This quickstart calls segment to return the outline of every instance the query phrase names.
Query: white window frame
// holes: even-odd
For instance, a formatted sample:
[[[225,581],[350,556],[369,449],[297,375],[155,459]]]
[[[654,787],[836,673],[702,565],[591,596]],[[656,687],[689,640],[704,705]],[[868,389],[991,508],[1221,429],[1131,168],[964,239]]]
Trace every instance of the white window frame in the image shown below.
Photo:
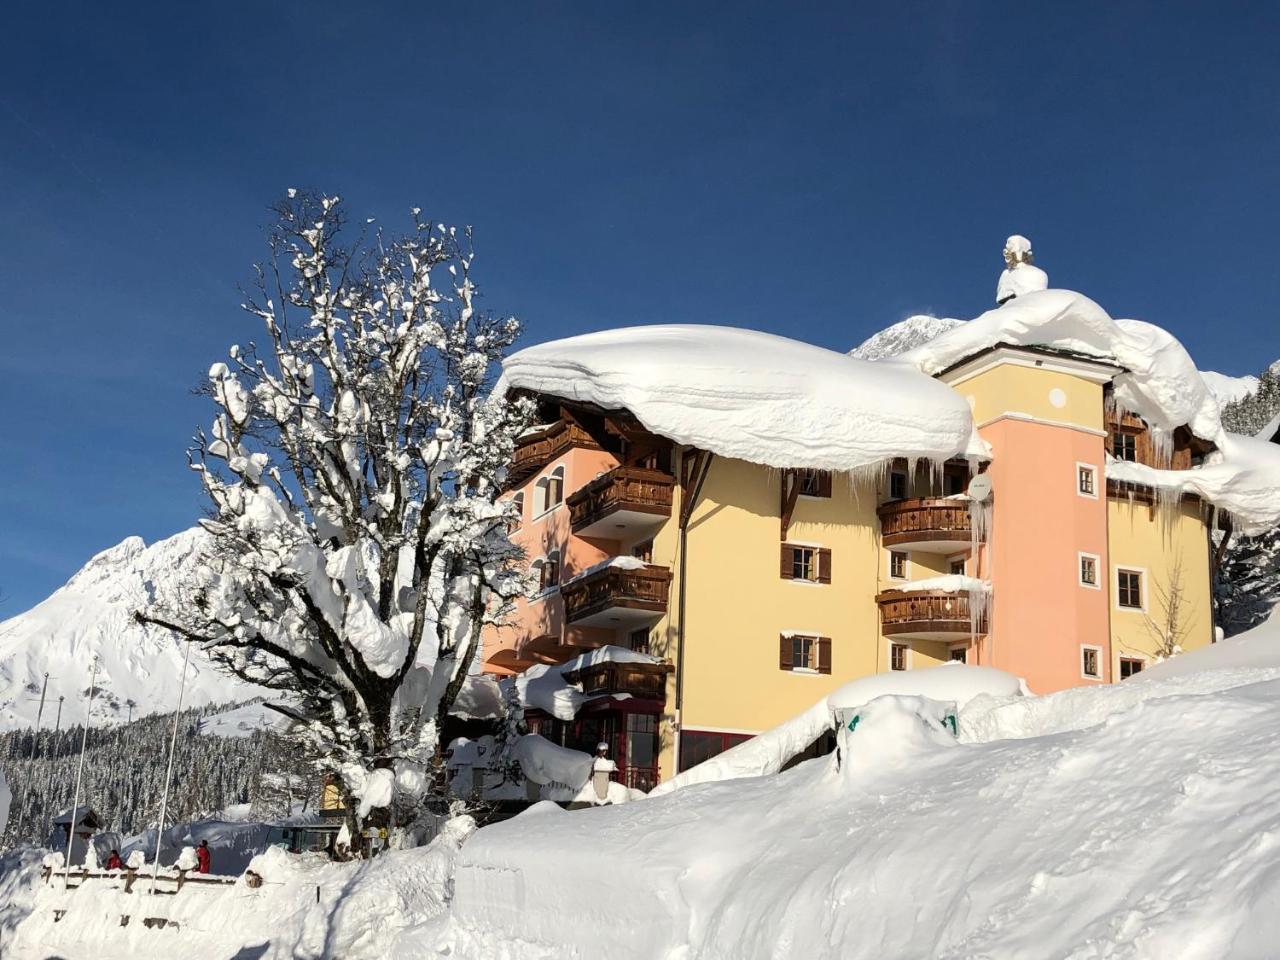
[[[1098,490],[1100,475],[1097,465],[1081,461],[1077,461],[1075,465],[1076,473],[1074,480],[1077,495],[1089,499],[1097,500],[1099,496]],[[1080,470],[1087,469],[1091,471],[1093,476],[1093,493],[1086,493],[1080,489]]]
[[[1146,613],[1148,609],[1148,572],[1146,568],[1121,563],[1113,565],[1112,585],[1114,592],[1114,606],[1117,611],[1133,613]],[[1140,606],[1136,607],[1121,605],[1120,600],[1119,577],[1121,571],[1140,574]]]
[[[959,554],[947,558],[948,560],[948,571],[950,572],[952,566],[958,562],[963,564],[963,569],[959,575],[967,575],[968,556],[964,554]]]
[[[532,488],[535,492],[536,510],[532,518],[533,522],[539,520],[553,512],[565,502],[565,469],[563,465],[559,465],[538,478]],[[561,486],[561,499],[554,504],[548,505],[547,500],[549,493],[550,480],[558,473]]]
[[[1100,556],[1091,552],[1079,551],[1077,555],[1077,577],[1078,585],[1088,589],[1101,590],[1102,585],[1101,576],[1102,570]],[[1089,583],[1083,579],[1083,561],[1087,558],[1093,560],[1095,582]]]
[[[912,567],[912,563],[910,551],[886,548],[886,579],[892,580],[898,582],[906,582],[911,579]],[[893,575],[893,553],[903,554],[905,557],[904,575],[900,577]]]
[[[1104,679],[1102,648],[1099,646],[1087,644],[1080,644],[1080,657],[1079,661],[1080,673],[1082,679],[1100,681]],[[1084,653],[1087,649],[1095,653],[1095,660],[1098,670],[1098,675],[1091,675],[1086,673],[1084,667]]]
[[[887,672],[905,672],[913,669],[913,649],[910,643],[891,639],[888,644],[886,654],[887,656],[886,663]],[[896,670],[893,666],[893,648],[896,646],[901,646],[906,648],[904,659],[904,669],[901,671]]]

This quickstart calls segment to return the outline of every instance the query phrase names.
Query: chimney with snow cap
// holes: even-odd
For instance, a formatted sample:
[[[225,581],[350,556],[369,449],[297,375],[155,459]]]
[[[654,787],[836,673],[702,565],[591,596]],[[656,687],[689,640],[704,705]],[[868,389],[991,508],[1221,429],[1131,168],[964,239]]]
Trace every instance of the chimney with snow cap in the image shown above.
[[[1048,285],[1047,273],[1032,264],[1033,256],[1030,240],[1020,235],[1012,235],[1007,240],[1003,251],[1006,267],[999,279],[997,290],[997,304],[1001,305],[1020,295],[1035,291],[1047,289]]]

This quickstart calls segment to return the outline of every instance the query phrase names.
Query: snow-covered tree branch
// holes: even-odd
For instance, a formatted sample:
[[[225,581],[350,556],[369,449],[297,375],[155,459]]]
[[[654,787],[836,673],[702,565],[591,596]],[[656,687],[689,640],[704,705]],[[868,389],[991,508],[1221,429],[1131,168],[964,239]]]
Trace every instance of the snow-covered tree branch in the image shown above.
[[[515,318],[490,315],[478,308],[470,233],[432,224],[415,212],[408,236],[363,235],[346,248],[340,200],[292,191],[277,207],[268,262],[258,266],[256,290],[243,306],[265,329],[264,345],[231,346],[228,360],[210,368],[208,390],[217,408],[210,431],[198,434],[189,457],[211,503],[207,559],[188,577],[183,602],[141,610],[139,619],[173,629],[239,677],[288,694],[285,709],[304,719],[294,727],[323,768],[338,777],[360,820],[383,815],[394,797],[410,801],[427,793],[442,720],[462,687],[477,651],[483,626],[503,620],[524,584],[518,553],[505,536],[506,507],[497,502],[500,476],[531,413],[526,404],[491,396],[491,375],[520,330]]]

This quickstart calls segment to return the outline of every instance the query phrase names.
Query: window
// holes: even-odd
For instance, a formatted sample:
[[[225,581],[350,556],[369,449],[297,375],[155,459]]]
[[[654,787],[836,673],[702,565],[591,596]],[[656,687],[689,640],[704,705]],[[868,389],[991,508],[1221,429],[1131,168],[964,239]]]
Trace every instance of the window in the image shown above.
[[[548,510],[562,502],[563,498],[564,476],[564,467],[557,467],[550,476],[546,488],[546,501],[544,505],[544,510]]]
[[[559,582],[559,576],[560,556],[559,551],[551,551],[541,564],[539,571],[539,587],[542,592],[558,586]]]
[[[683,771],[720,754],[729,748],[752,738],[750,734],[741,734],[684,730],[680,734],[679,770]]]
[[[796,472],[799,495],[810,497],[831,498],[832,481],[830,472],[813,469],[803,469]]]
[[[908,575],[908,554],[903,551],[890,551],[889,576],[893,579],[906,579]]]
[[[890,499],[905,499],[907,496],[907,474],[894,471],[890,475]]]
[[[950,560],[949,570],[949,574],[961,576],[965,575],[966,569],[966,561],[962,558]]]
[[[966,478],[964,474],[955,471],[947,470],[944,474],[943,480],[944,496],[953,496],[964,492],[966,484]]]
[[[633,631],[629,634],[629,646],[631,650],[642,653],[648,654],[650,651],[650,632],[648,628],[641,628]]]
[[[829,638],[811,635],[783,634],[780,637],[780,652],[779,665],[781,670],[814,672],[828,675],[831,671],[831,642]]]
[[[518,492],[511,500],[511,505],[512,513],[508,518],[506,524],[506,529],[509,534],[514,532],[521,527],[523,520],[524,492]]]
[[[831,553],[829,549],[814,546],[783,544],[781,548],[781,557],[780,576],[785,579],[826,584],[831,582]]]
[[[1132,462],[1136,460],[1136,434],[1117,431],[1112,436],[1111,452],[1114,459]]]
[[[1093,466],[1084,464],[1077,464],[1077,487],[1079,495],[1093,498],[1097,498],[1096,483],[1096,471]]]
[[[1120,676],[1121,680],[1127,679],[1135,674],[1140,673],[1146,665],[1142,659],[1136,658],[1121,657],[1119,662]]]
[[[959,647],[949,649],[949,660],[953,662],[966,663],[967,661],[967,648]]]
[[[1080,552],[1078,556],[1079,562],[1079,581],[1080,585],[1096,589],[1100,587],[1098,572],[1099,558],[1095,555]]]
[[[1126,570],[1122,569],[1117,571],[1117,602],[1120,607],[1134,609],[1143,609],[1141,584],[1142,576],[1141,571]]]
[[[908,652],[909,648],[906,644],[892,643],[890,646],[890,668],[894,671],[905,671],[907,667]]]
[[[647,540],[635,546],[632,551],[633,556],[647,563],[652,563],[653,540]]]
[[[1100,647],[1082,646],[1081,651],[1082,655],[1081,666],[1082,677],[1090,679],[1101,679],[1100,664]]]

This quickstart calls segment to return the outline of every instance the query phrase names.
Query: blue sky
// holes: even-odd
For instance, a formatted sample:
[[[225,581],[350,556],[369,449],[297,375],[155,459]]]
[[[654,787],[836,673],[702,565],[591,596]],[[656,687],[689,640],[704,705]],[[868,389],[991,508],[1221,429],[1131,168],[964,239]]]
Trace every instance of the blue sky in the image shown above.
[[[267,204],[289,185],[342,193],[352,213],[395,227],[410,206],[478,230],[478,274],[491,307],[524,317],[530,342],[623,323],[704,322],[763,328],[845,350],[878,328],[918,311],[969,317],[990,306],[1005,235],[1025,232],[1054,284],[1086,291],[1116,315],[1152,320],[1175,332],[1204,367],[1245,374],[1280,356],[1280,273],[1275,236],[1280,217],[1280,5],[1272,4],[633,4],[349,4],[274,2],[247,4],[24,4],[7,9],[0,47],[0,575],[8,616],[47,596],[93,553],[135,533],[150,541],[191,525],[203,507],[182,451],[209,411],[189,391],[228,344],[256,335],[236,292],[260,252]]]

